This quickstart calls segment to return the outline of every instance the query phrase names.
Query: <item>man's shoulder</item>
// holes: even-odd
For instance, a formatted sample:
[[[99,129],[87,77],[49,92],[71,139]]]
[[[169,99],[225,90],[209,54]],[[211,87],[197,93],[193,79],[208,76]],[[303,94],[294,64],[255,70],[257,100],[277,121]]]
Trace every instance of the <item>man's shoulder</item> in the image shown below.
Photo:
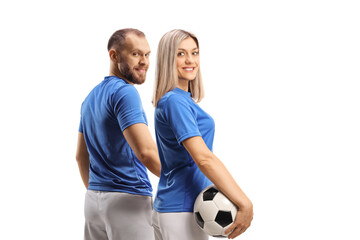
[[[134,98],[138,99],[139,98],[139,94],[137,90],[133,85],[128,84],[124,84],[122,85],[117,85],[117,86],[113,88],[114,92],[114,95],[118,97],[130,98]]]
[[[117,97],[126,96],[132,96],[136,97],[138,96],[138,92],[136,88],[132,85],[128,83],[124,80],[120,78],[111,76],[106,78],[105,79],[102,83],[103,85],[102,87],[112,95]]]
[[[116,90],[123,89],[130,89],[135,88],[134,86],[126,82],[125,80],[115,76],[107,76],[109,77],[105,77],[104,81],[101,83],[105,86],[107,86],[112,89],[116,91]]]
[[[109,97],[110,97],[111,101],[115,104],[119,103],[124,104],[137,105],[141,105],[141,99],[139,94],[137,90],[133,85],[129,84],[126,84],[122,85],[118,85],[115,87],[113,87],[112,92]]]

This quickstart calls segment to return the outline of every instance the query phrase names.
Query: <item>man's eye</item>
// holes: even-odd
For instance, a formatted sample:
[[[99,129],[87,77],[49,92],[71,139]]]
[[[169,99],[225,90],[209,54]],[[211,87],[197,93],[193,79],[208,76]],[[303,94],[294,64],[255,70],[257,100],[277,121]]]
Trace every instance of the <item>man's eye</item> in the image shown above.
[[[150,53],[144,55],[147,57],[151,56],[150,55]]]
[[[139,53],[133,53],[133,56],[139,56]]]

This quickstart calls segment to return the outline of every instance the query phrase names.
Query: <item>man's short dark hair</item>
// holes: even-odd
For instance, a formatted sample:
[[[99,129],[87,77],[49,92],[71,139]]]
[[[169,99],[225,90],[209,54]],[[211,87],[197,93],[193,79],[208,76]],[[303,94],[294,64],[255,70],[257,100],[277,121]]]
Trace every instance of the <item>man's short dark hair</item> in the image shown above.
[[[109,52],[112,48],[118,49],[116,50],[121,50],[123,44],[124,44],[127,34],[131,33],[136,35],[138,36],[145,37],[145,34],[139,30],[130,28],[125,28],[127,29],[121,29],[115,32],[110,38],[108,42],[108,46],[107,47]]]

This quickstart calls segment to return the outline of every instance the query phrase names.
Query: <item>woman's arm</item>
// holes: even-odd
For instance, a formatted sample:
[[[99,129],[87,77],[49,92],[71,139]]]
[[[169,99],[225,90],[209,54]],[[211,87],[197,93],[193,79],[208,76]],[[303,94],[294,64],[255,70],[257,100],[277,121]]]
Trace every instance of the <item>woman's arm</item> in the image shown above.
[[[187,150],[188,151],[199,168],[219,189],[223,193],[236,205],[238,206],[238,213],[234,222],[225,233],[228,233],[234,230],[229,236],[229,239],[235,238],[242,233],[249,227],[253,217],[253,207],[252,203],[238,185],[224,165],[208,148],[200,135],[186,139],[182,143]]]

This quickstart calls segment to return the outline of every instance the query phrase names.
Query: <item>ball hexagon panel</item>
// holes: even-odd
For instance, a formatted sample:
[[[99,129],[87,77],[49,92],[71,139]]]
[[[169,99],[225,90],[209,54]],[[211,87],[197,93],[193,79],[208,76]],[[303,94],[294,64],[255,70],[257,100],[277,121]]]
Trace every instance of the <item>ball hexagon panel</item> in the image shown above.
[[[217,235],[215,236],[223,235],[223,229],[214,221],[208,221],[210,222],[205,222],[204,228],[204,232],[205,230],[209,235],[213,236]]]
[[[233,222],[234,221],[238,211],[238,208],[234,205],[232,209],[231,208],[232,217]]]
[[[217,206],[220,209],[226,211],[231,211],[234,205],[226,196],[221,193],[219,193],[214,197],[213,201]]]
[[[194,205],[194,212],[198,212],[200,210],[202,203],[203,205],[203,200],[201,196],[203,195],[200,194],[196,199]]]
[[[205,222],[207,221],[211,221],[215,220],[216,216],[218,213],[218,209],[216,205],[213,201],[205,201],[201,206],[201,207],[199,210],[200,213],[202,218]]]

